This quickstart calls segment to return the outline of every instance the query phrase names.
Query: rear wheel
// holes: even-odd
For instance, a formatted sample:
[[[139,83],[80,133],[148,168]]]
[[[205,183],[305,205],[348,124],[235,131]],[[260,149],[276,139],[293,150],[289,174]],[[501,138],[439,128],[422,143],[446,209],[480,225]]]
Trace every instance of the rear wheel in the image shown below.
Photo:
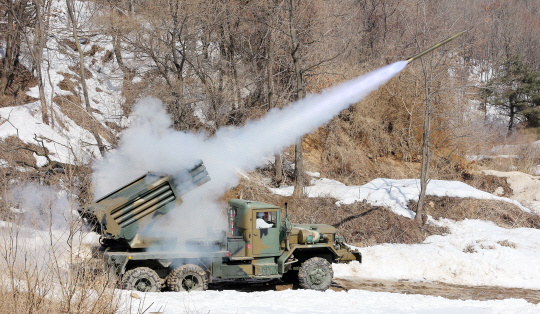
[[[161,287],[160,279],[157,273],[153,270],[147,267],[138,267],[130,270],[125,273],[122,278],[122,288],[126,290],[135,290],[143,292],[155,292],[160,291]]]
[[[298,274],[299,284],[301,288],[321,291],[325,291],[330,287],[333,276],[333,271],[331,266],[329,262],[325,259],[318,257],[313,257],[304,262],[301,266]]]
[[[167,278],[167,287],[172,291],[205,291],[208,287],[208,282],[207,278],[206,273],[202,268],[196,265],[191,264],[187,264],[180,267],[176,269],[172,270]]]

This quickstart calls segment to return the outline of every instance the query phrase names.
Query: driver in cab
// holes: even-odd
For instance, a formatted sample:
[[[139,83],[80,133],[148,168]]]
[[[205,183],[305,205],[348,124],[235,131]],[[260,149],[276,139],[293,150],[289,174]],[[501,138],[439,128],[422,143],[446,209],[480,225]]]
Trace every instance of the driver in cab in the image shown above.
[[[264,219],[267,214],[269,213],[262,212],[258,212],[256,215],[256,228],[258,229],[262,229],[271,228],[275,225],[273,223],[269,223]]]

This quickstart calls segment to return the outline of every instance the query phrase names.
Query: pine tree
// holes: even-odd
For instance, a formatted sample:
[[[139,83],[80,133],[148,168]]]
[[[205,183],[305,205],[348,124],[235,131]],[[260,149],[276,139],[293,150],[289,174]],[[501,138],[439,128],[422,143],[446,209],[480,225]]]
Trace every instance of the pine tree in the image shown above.
[[[507,60],[502,64],[499,72],[493,78],[489,80],[485,87],[479,90],[485,106],[493,106],[497,108],[499,112],[509,117],[508,130],[511,131],[519,122],[526,122],[527,127],[540,127],[540,81],[539,74],[533,70],[516,57]]]

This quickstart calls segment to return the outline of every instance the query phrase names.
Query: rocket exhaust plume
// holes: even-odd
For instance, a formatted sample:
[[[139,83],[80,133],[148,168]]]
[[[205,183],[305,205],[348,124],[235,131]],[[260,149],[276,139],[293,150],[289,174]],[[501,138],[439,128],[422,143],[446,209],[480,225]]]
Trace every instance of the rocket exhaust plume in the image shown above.
[[[160,100],[151,98],[143,99],[134,106],[131,126],[123,133],[119,147],[94,164],[94,182],[97,189],[95,195],[99,197],[148,171],[176,174],[180,169],[192,167],[197,160],[203,160],[207,168],[212,180],[196,190],[213,188],[220,194],[237,183],[237,169],[250,171],[261,165],[261,159],[281,150],[294,142],[296,138],[312,131],[329,121],[343,110],[362,99],[397,74],[407,65],[407,61],[399,61],[329,89],[317,95],[311,95],[282,109],[273,109],[264,117],[258,120],[248,122],[245,126],[238,128],[224,127],[218,130],[213,138],[205,139],[203,134],[195,134],[175,131],[170,128],[172,123]]]
[[[106,155],[104,159],[94,163],[94,176],[95,196],[99,197],[149,171],[176,175],[180,169],[192,168],[198,160],[203,160],[212,179],[207,183],[185,195],[182,211],[173,211],[167,216],[179,216],[173,212],[181,212],[178,223],[187,222],[191,226],[208,225],[209,218],[215,220],[220,206],[215,202],[224,192],[238,184],[238,170],[251,171],[263,164],[264,157],[275,153],[292,144],[299,137],[313,131],[353,104],[361,100],[404,69],[409,62],[424,54],[419,54],[413,58],[388,65],[324,91],[316,95],[311,95],[284,108],[271,110],[266,116],[258,120],[248,122],[245,126],[238,128],[224,127],[218,130],[213,138],[205,139],[203,134],[194,134],[171,130],[172,123],[160,100],[149,98],[143,99],[134,106],[131,125],[123,134],[118,148]],[[176,226],[175,230],[181,229]]]

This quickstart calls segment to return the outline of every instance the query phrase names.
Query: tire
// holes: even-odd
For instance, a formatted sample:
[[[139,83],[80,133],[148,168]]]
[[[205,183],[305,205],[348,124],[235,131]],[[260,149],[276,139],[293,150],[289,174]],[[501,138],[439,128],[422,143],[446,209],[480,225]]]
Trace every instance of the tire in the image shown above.
[[[192,291],[205,291],[208,287],[208,280],[205,271],[200,267],[196,265],[191,264],[187,264],[175,269],[170,272],[167,278],[167,286],[170,291],[176,291],[174,292],[185,291],[189,292]]]
[[[313,257],[304,262],[301,266],[298,275],[299,282],[299,286],[304,289],[310,289],[314,290],[323,291],[327,290],[330,286],[332,281],[333,275],[333,271],[331,266],[329,262],[325,259],[318,257]]]
[[[161,288],[161,284],[160,279],[157,273],[153,270],[147,267],[139,267],[130,270],[125,273],[122,278],[121,284],[123,289],[128,290],[134,290],[144,292],[158,292]]]
[[[283,274],[281,280],[286,283],[293,284],[298,283],[299,279],[298,275],[298,271],[294,270],[289,270],[289,271]]]

